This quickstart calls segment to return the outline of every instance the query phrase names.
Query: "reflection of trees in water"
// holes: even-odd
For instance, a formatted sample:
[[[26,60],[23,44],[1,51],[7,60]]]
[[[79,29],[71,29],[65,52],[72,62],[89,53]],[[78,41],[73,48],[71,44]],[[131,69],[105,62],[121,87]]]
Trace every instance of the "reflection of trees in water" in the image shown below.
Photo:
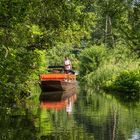
[[[90,133],[90,134],[94,135],[95,139],[100,140],[100,139],[109,140],[113,140],[117,139],[119,140],[121,139],[126,140],[131,137],[133,129],[134,129],[135,125],[135,118],[137,121],[138,117],[138,116],[136,112],[140,112],[140,110],[137,110],[134,114],[133,112],[133,108],[129,108],[130,110],[124,106],[122,106],[122,104],[112,96],[104,94],[83,92],[85,93],[81,93],[81,94],[76,104],[76,106],[77,114],[74,114],[74,117],[78,124],[78,125],[82,125],[84,128],[86,133]]]
[[[27,113],[29,112],[25,112],[28,114],[20,115],[13,115],[13,117],[10,113],[10,115],[5,114],[5,111],[4,110],[0,110],[1,113],[0,118],[0,134],[1,132],[0,137],[0,139],[3,140],[27,140],[36,139],[36,134],[35,136],[36,131],[35,130],[34,121],[32,117]]]
[[[92,118],[85,116],[81,113],[78,113],[81,115],[75,115],[75,118],[78,124],[82,124],[85,129],[87,133],[92,133],[94,135],[95,139],[100,140],[104,139],[105,140],[115,140],[117,123],[116,124],[117,120],[116,120],[117,118],[117,114],[114,114],[115,116],[108,117],[113,119],[107,119],[105,123],[101,123],[93,120]],[[123,138],[121,134],[120,133],[117,137],[117,139],[121,139]]]
[[[114,93],[116,94],[109,93],[110,95],[116,98],[116,100],[124,106],[126,106],[128,109],[130,106],[134,108],[138,106],[139,106],[140,98],[138,94],[138,96],[136,95],[133,99],[133,95],[128,95],[124,93]]]
[[[68,92],[69,93],[65,92],[60,91],[56,92],[42,93],[41,98],[40,96],[41,101],[39,113],[39,129],[40,127],[39,134],[40,135],[39,137],[43,139],[48,139],[52,140],[54,139],[58,139],[58,140],[63,138],[68,140],[72,138],[72,134],[71,130],[73,123],[73,118],[71,114],[72,113],[73,105],[76,100],[76,93],[72,91]],[[69,120],[66,119],[70,116]],[[62,130],[63,128],[63,132]]]

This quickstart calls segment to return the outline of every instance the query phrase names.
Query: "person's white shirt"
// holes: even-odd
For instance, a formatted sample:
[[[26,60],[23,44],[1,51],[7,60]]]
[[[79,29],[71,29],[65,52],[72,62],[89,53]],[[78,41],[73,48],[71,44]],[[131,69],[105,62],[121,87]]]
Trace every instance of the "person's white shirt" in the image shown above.
[[[64,63],[65,65],[65,70],[70,70],[71,68],[71,63],[69,59],[65,59]]]

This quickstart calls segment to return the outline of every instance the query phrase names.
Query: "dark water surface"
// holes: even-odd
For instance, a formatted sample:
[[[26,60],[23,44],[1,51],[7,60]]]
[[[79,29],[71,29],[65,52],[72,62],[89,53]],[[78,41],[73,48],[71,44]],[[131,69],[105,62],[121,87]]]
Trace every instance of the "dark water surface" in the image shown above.
[[[134,104],[127,103],[120,100],[111,95],[107,94],[99,93],[95,93],[89,89],[85,91],[78,90],[80,91],[60,92],[54,92],[53,95],[53,101],[51,97],[52,93],[41,93],[40,97],[36,96],[32,97],[28,102],[26,106],[22,108],[16,106],[11,109],[7,108],[0,108],[1,113],[0,118],[0,140],[140,140],[140,103],[138,102]]]

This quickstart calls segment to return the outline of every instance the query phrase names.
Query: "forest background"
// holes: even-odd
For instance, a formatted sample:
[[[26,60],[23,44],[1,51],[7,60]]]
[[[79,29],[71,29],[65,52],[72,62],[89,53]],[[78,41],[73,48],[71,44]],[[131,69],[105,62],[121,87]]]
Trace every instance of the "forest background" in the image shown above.
[[[88,86],[95,88],[97,90],[104,90],[108,92],[114,92],[125,93],[129,99],[138,98],[140,94],[140,30],[140,2],[137,0],[95,0],[97,1],[91,0],[46,0],[2,0],[0,3],[0,78],[0,103],[2,106],[11,104],[26,99],[27,96],[32,93],[32,85],[38,83],[39,74],[46,73],[46,69],[48,65],[62,65],[65,56],[69,56],[74,66],[75,70],[79,70],[79,78],[82,82],[86,82]]]

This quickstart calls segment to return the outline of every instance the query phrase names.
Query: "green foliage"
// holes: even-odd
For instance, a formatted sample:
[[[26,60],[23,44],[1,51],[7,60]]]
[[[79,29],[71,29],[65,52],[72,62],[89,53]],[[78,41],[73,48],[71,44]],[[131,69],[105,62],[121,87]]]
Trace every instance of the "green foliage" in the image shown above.
[[[111,86],[112,89],[118,92],[125,93],[131,98],[132,96],[132,98],[136,98],[140,96],[140,70],[138,69],[134,70],[127,70],[123,71],[116,77]]]
[[[140,62],[136,54],[131,52],[129,48],[124,47],[124,45],[120,45],[115,48],[110,50],[106,50],[105,53],[100,61],[101,65],[94,65],[96,64],[95,62],[97,61],[89,61],[91,60],[95,60],[94,57],[96,56],[95,51],[89,52],[91,51],[84,50],[82,55],[84,59],[81,59],[81,64],[83,64],[80,71],[83,72],[81,76],[84,76],[84,80],[88,86],[92,87],[95,89],[102,89],[115,92],[120,90],[124,88],[124,92],[129,94],[130,95],[135,96],[135,94],[139,95],[139,86],[137,82],[137,80],[134,82],[133,80],[134,76],[132,73],[132,77],[127,78],[127,76],[125,76],[123,80],[119,84],[121,85],[117,85],[116,80],[125,70],[129,71],[139,70],[139,64]],[[138,79],[139,75],[140,76],[139,72],[137,72],[135,71]],[[87,58],[94,58],[92,59],[85,59]],[[84,72],[88,70],[88,73]],[[137,84],[135,84],[136,81]],[[126,78],[126,82],[125,80]],[[130,85],[129,83],[130,81]]]
[[[80,63],[81,61],[79,68],[80,66],[80,74],[83,76],[90,73],[91,72],[97,70],[98,67],[101,66],[102,62],[104,59],[106,54],[106,50],[104,46],[103,45],[101,46],[93,46],[89,48],[87,48],[84,50],[83,51],[80,56]]]
[[[138,1],[130,0],[129,1],[123,0],[119,1],[121,0],[116,1],[110,0],[102,1],[104,0],[97,0],[95,1],[90,1],[90,3],[88,5],[88,9],[95,9],[93,10],[96,14],[94,15],[96,15],[95,20],[96,18],[96,24],[91,35],[91,42],[98,44],[104,43],[107,47],[113,48],[113,47],[117,46],[120,41],[125,44],[135,52],[137,52],[138,55],[140,55],[140,51],[139,47],[140,41],[140,35],[139,31],[140,21],[140,15],[138,14],[140,11],[140,5]]]
[[[118,46],[114,51],[113,49],[112,55],[114,56],[114,60],[113,57],[110,62],[112,62],[114,70],[113,69],[114,73],[113,72],[111,76],[110,74],[110,78],[106,79],[102,87],[106,90],[114,92],[120,92],[126,95],[124,96],[130,98],[130,99],[135,98],[139,96],[139,87],[138,83],[137,83],[140,75],[139,70],[139,68],[140,60],[138,59],[136,54],[131,52],[130,49],[129,49],[122,47]],[[136,81],[137,84],[135,84]],[[107,69],[109,70],[108,67]]]
[[[63,64],[63,60],[65,55],[69,55],[70,58],[77,64],[74,53],[72,55],[72,47],[80,44],[80,40],[84,38],[90,38],[91,27],[95,24],[93,20],[96,14],[89,12],[84,12],[85,7],[86,9],[84,2],[83,4],[79,1],[50,0],[46,1],[38,0],[25,1],[21,0],[13,0],[9,1],[3,0],[0,3],[0,19],[2,19],[0,22],[0,74],[1,78],[0,91],[0,101],[2,105],[6,99],[7,103],[19,101],[20,103],[21,97],[21,93],[26,97],[31,90],[30,85],[38,81],[38,74],[46,72],[46,67],[48,64],[48,59],[52,59],[49,64]],[[42,50],[48,50],[46,55],[46,51]]]
[[[17,49],[13,49],[11,48],[6,56],[6,58],[3,53],[3,57],[0,57],[1,63],[0,72],[1,80],[0,89],[1,93],[0,94],[1,100],[0,100],[2,104],[10,104],[17,101],[18,102],[23,98],[28,96],[31,91],[31,87],[29,87],[33,85],[33,83],[36,83],[38,79],[38,74],[42,72],[43,69],[45,69],[45,65],[41,66],[43,61],[41,58],[43,53],[42,54],[38,52],[27,51],[27,50],[23,48]],[[2,56],[2,52],[1,55]]]
[[[48,51],[47,56],[47,57],[49,61],[49,65],[63,65],[64,64],[64,60],[65,56],[69,56],[70,54],[70,50],[73,49],[69,46],[68,46],[65,44],[59,43],[61,44],[59,44],[55,47],[54,47]]]
[[[113,66],[109,66],[109,67],[105,65],[102,66],[97,69],[97,70],[92,72],[87,75],[86,75],[84,79],[86,80],[87,85],[89,85],[89,86],[94,88],[95,90],[99,90],[103,89],[105,84],[108,82],[108,83],[113,79],[114,79],[116,72],[117,74],[117,68],[116,70]]]
[[[134,64],[134,55],[132,55],[131,51],[125,48],[130,47],[135,52],[139,53],[140,36],[139,31],[140,20],[139,19],[139,4],[135,2],[132,5],[132,1],[113,1],[109,0],[100,2],[99,0],[95,1],[86,1],[74,0],[70,1],[60,0],[46,0],[48,1],[36,0],[26,1],[20,0],[13,0],[9,1],[3,0],[0,3],[0,11],[1,15],[0,28],[0,64],[1,88],[2,92],[6,92],[5,97],[10,97],[11,93],[17,98],[21,89],[25,90],[28,86],[27,83],[33,79],[37,79],[39,73],[44,73],[47,65],[62,65],[63,63],[64,56],[69,56],[73,63],[74,67],[79,68],[82,77],[86,75],[91,82],[96,81],[100,86],[107,81],[111,80],[122,70],[127,68],[131,69],[132,66],[137,67],[137,60]],[[80,56],[80,66],[76,55],[72,52],[76,50],[76,46],[80,50],[88,46],[94,46],[84,50]],[[112,51],[106,49],[102,46],[113,47],[118,47]],[[126,47],[118,49],[120,42]],[[14,94],[16,88],[18,92]],[[44,50],[47,50],[47,54]],[[109,57],[107,55],[109,51]],[[103,44],[105,45],[98,45]]]
[[[47,63],[50,65],[64,65],[64,62],[65,56],[68,56],[71,61],[73,69],[76,69],[77,71],[79,63],[77,59],[75,54],[73,52],[74,48],[73,48],[69,45],[68,44],[58,43],[57,46],[53,47],[52,49],[48,50],[46,58],[47,58],[49,62]]]

